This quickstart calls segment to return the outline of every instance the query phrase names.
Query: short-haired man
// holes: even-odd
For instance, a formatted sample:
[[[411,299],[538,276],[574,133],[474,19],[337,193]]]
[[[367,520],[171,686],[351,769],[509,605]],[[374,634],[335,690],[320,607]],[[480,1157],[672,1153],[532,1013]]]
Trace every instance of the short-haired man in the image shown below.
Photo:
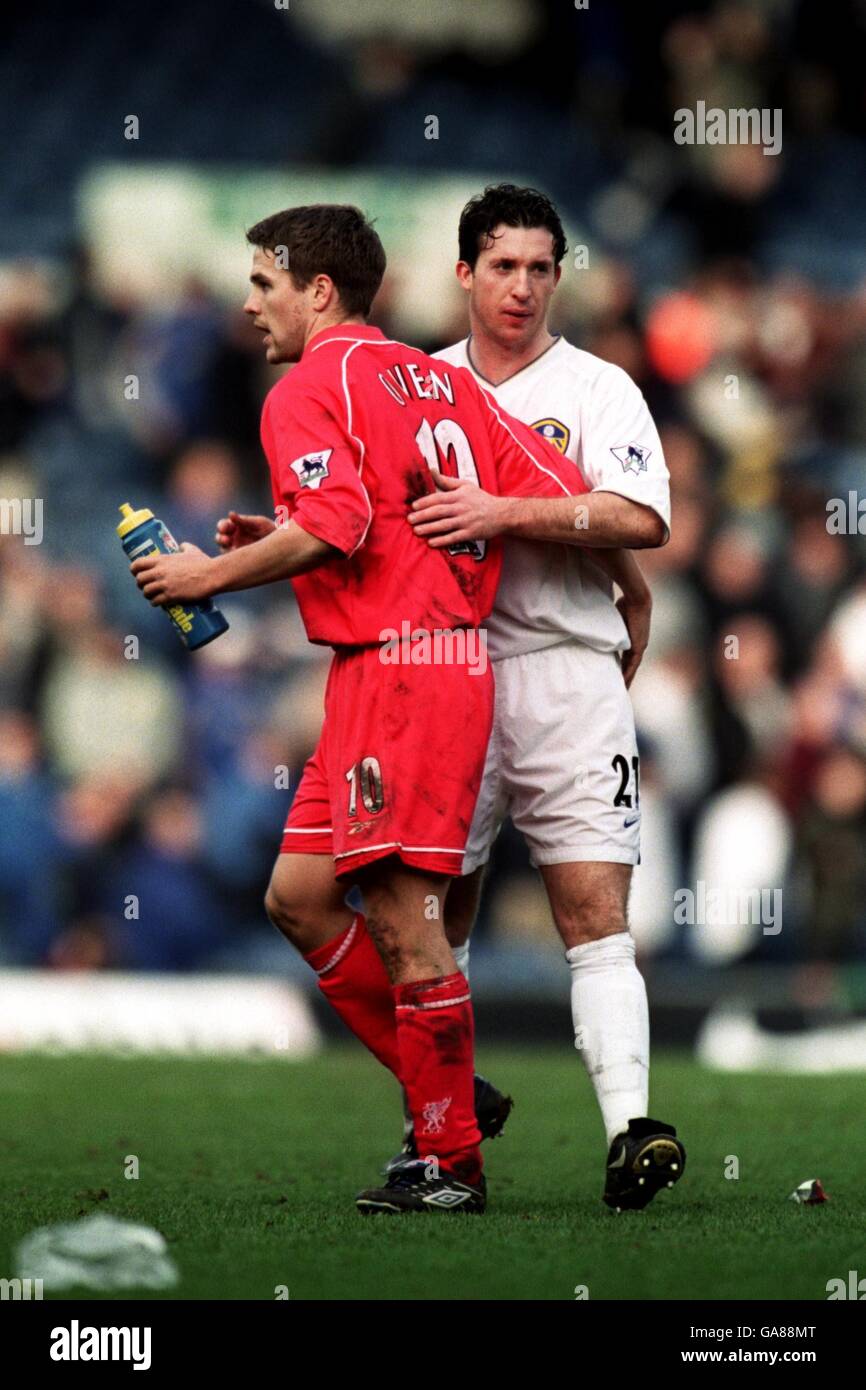
[[[639,760],[628,687],[641,658],[649,630],[649,592],[638,578],[615,604],[610,580],[592,562],[610,546],[637,548],[664,545],[670,526],[669,478],[657,432],[641,393],[624,371],[550,333],[547,319],[567,244],[554,204],[538,190],[504,184],[489,187],[467,204],[460,219],[458,278],[469,299],[470,335],[435,357],[469,370],[503,407],[532,427],[578,465],[593,491],[582,502],[580,526],[569,503],[489,497],[465,480],[440,480],[441,492],[413,503],[413,525],[434,546],[506,537],[502,580],[487,632],[496,678],[494,729],[464,861],[464,876],[448,894],[446,927],[459,967],[467,974],[469,933],[476,916],[483,870],[502,819],[510,813],[542,875],[571,971],[571,999],[575,1038],[599,1102],[608,1145],[604,1199],[611,1208],[640,1208],[682,1175],[686,1155],[673,1127],[648,1118],[649,1023],[646,990],[628,927],[627,904],[633,865],[639,862]]]

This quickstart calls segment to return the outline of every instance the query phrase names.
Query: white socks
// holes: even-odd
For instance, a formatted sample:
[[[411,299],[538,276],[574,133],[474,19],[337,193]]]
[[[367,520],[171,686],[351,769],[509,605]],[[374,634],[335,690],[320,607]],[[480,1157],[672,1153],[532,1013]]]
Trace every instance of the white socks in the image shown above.
[[[629,932],[622,932],[567,949],[566,956],[572,973],[571,998],[576,1047],[581,1054],[597,1096],[609,1145],[617,1133],[626,1130],[630,1119],[648,1114],[649,1024],[646,985],[635,963],[635,941]]]
[[[468,983],[469,977],[469,960],[470,948],[469,939],[462,945],[452,947],[452,953],[454,957],[457,969],[463,973]]]

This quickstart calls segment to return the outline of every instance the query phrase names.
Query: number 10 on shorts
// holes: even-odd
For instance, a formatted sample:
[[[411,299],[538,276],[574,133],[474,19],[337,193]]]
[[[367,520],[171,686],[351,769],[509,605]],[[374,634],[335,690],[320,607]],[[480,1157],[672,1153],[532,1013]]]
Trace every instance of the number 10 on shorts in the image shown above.
[[[358,812],[357,800],[359,791],[363,805],[367,812],[372,815],[379,813],[384,805],[383,783],[380,765],[377,758],[368,756],[353,765],[344,775],[350,787],[349,794],[348,816],[356,819]]]

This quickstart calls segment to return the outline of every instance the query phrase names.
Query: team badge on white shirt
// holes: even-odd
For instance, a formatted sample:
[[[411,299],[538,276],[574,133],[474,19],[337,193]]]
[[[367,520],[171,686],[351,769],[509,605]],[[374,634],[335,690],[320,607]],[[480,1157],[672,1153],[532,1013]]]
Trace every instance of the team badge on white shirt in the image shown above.
[[[570,431],[562,422],[554,418],[546,418],[532,423],[531,428],[537,431],[562,454],[565,455],[570,439]]]

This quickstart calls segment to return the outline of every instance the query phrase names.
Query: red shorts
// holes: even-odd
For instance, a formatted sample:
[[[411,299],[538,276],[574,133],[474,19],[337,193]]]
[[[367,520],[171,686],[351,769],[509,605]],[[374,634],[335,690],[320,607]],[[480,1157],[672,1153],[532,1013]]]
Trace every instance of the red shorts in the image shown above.
[[[382,647],[338,649],[330,668],[325,695],[325,716],[317,749],[307,762],[284,828],[281,853],[325,853],[334,856],[336,876],[346,876],[373,861],[396,853],[403,863],[437,874],[460,875],[466,841],[480,785],[493,716],[493,673],[488,662],[478,674],[468,664],[389,664],[382,660]]]

